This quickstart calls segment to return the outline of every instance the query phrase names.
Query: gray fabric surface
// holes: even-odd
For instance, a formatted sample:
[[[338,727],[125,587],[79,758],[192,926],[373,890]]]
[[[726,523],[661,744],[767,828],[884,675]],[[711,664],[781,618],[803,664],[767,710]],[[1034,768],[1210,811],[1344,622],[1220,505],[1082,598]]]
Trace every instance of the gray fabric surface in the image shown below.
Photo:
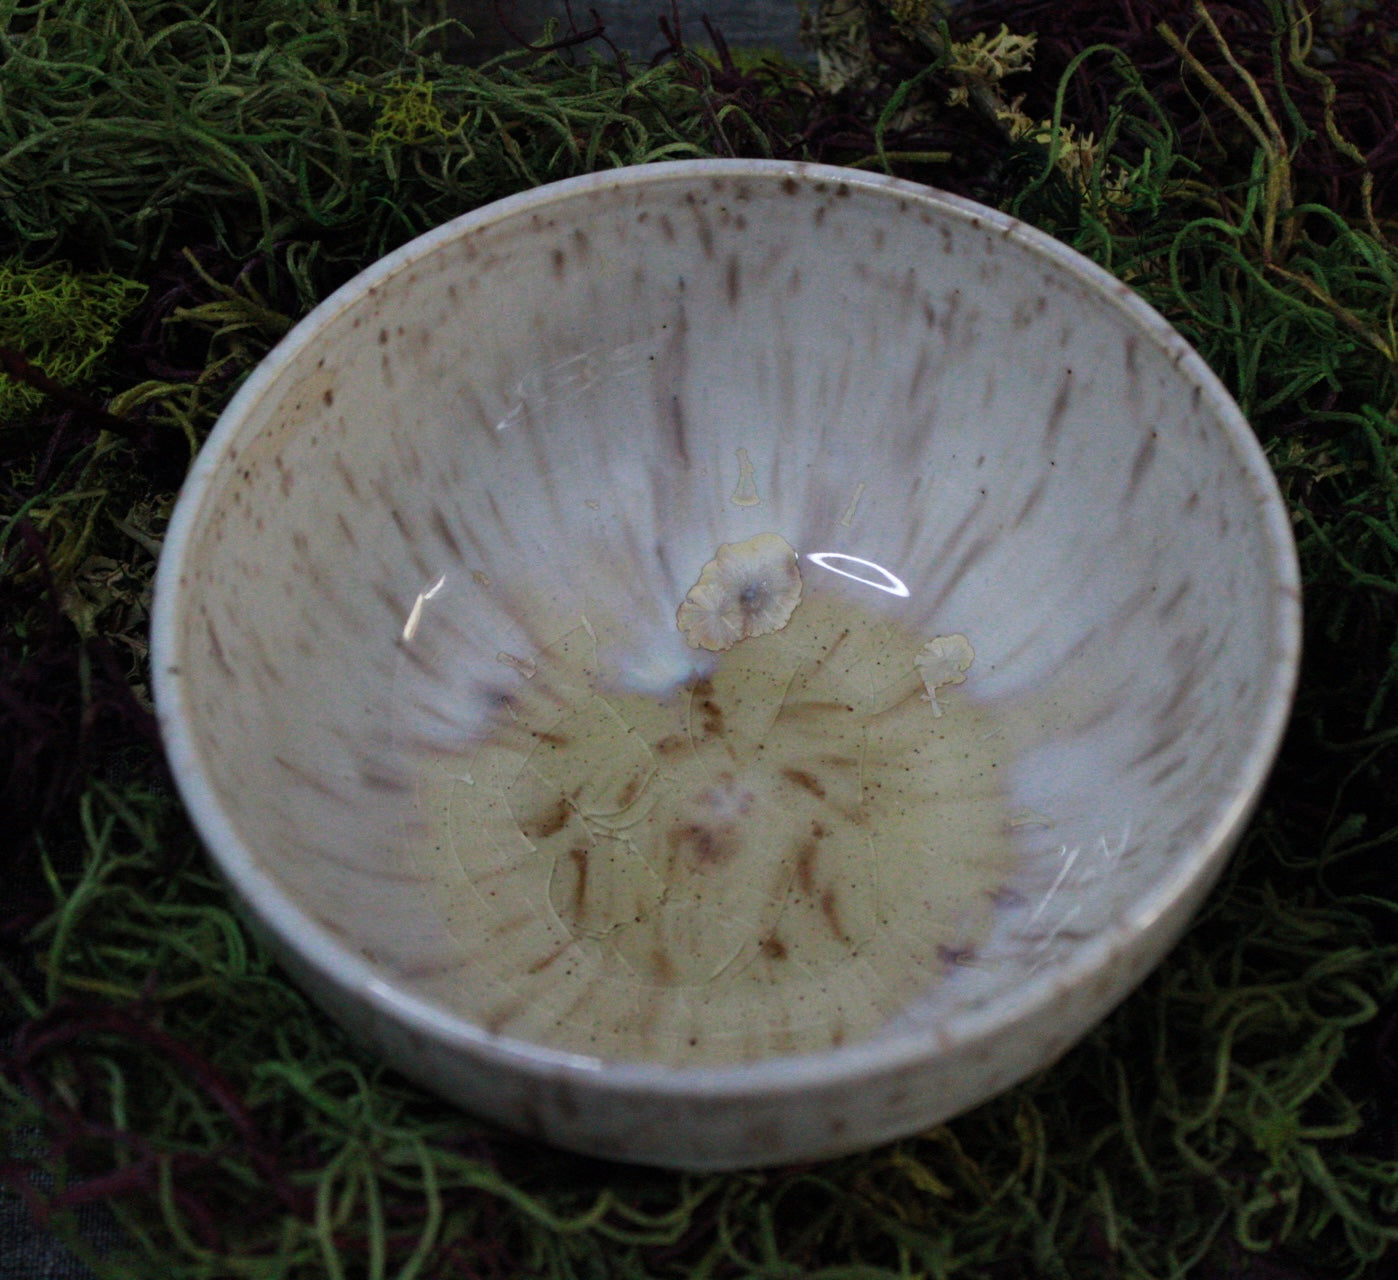
[[[0,1189],[0,1280],[93,1280],[93,1272],[51,1234],[36,1223],[25,1204],[17,1196]],[[98,1252],[116,1239],[115,1221],[98,1206],[91,1206],[79,1215],[84,1234]]]
[[[706,15],[732,47],[777,48],[790,55],[798,52],[799,0],[679,0],[681,34],[688,43],[708,45],[702,18]],[[646,58],[667,46],[657,21],[662,14],[673,23],[670,0],[572,0],[572,17],[581,30],[593,26],[593,11],[605,25],[607,38],[634,57]],[[550,18],[564,21],[564,0],[504,0],[497,7],[517,33],[535,38]],[[491,0],[451,0],[454,12],[492,52],[509,46],[496,14],[497,5]]]

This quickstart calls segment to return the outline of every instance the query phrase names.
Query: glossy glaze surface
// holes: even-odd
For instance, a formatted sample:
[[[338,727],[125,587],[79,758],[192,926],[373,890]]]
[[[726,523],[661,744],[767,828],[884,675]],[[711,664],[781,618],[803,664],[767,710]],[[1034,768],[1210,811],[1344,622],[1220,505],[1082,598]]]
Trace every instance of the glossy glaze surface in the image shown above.
[[[195,468],[162,559],[154,634],[159,708],[176,772],[210,849],[293,969],[325,1005],[411,1074],[462,1102],[564,1145],[653,1162],[714,1167],[832,1153],[912,1130],[976,1102],[1051,1060],[1139,980],[1184,927],[1237,836],[1274,753],[1295,680],[1298,598],[1291,539],[1266,464],[1236,409],[1186,345],[1122,286],[1021,224],[923,188],[847,172],[759,162],[702,162],[599,175],[516,197],[433,232],[351,282],[297,329],[242,389]],[[860,961],[905,951],[914,981],[874,980],[856,1034],[809,1042],[762,1034],[733,1054],[684,1054],[550,1041],[548,998],[534,989],[511,1020],[461,1000],[469,948],[492,944],[441,904],[479,886],[467,859],[432,860],[436,818],[478,782],[422,780],[481,749],[512,698],[571,678],[555,654],[564,637],[586,635],[588,676],[609,705],[668,707],[714,677],[714,652],[690,642],[676,614],[722,546],[769,535],[792,547],[809,596],[862,612],[918,643],[897,677],[922,686],[928,743],[958,732],[958,711],[992,735],[1003,856],[976,891],[986,918],[965,938],[934,912],[905,911],[891,936],[864,929],[825,985],[840,987]],[[599,805],[566,804],[571,784],[534,769],[498,789],[523,859],[546,847],[553,790],[577,841],[543,858],[529,908],[564,947],[590,935],[575,849],[597,843]],[[768,888],[724,914],[748,922],[723,953],[770,969],[775,905],[800,877],[797,843],[815,793],[794,783],[773,836],[753,840]],[[666,895],[633,866],[612,888],[655,905]],[[837,860],[850,903],[867,903],[851,844]],[[670,944],[640,985],[683,969],[690,953]],[[921,645],[963,636],[974,661],[944,647],[917,663]],[[654,845],[705,788],[689,784]],[[598,752],[624,759],[624,736]]]

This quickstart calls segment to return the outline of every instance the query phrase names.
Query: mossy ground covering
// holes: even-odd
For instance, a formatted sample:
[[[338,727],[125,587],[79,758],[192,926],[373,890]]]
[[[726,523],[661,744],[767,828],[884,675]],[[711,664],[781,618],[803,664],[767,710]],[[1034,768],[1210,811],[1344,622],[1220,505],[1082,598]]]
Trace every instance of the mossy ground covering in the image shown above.
[[[1181,0],[975,0],[944,19],[920,0],[830,2],[821,13],[819,66],[674,44],[653,63],[622,59],[587,23],[482,67],[432,5],[372,0],[0,0],[0,1013],[0,1179],[62,1233],[84,1202],[109,1204],[131,1244],[98,1264],[105,1275],[226,1277],[685,1276],[1293,1277],[1394,1274],[1398,1251],[1398,35],[1391,6],[1250,0],[1201,6]],[[1267,796],[1221,886],[1181,945],[1120,1009],[1054,1068],[966,1117],[878,1151],[815,1166],[727,1176],[658,1175],[564,1156],[462,1117],[356,1053],[281,977],[232,915],[168,784],[150,710],[146,639],[151,574],[173,497],[194,452],[238,381],[312,303],[388,249],[462,211],[527,186],[602,166],[711,154],[796,156],[887,170],[994,203],[1066,240],[1136,287],[1197,345],[1249,413],[1292,509],[1307,591],[1306,661],[1295,716]]]

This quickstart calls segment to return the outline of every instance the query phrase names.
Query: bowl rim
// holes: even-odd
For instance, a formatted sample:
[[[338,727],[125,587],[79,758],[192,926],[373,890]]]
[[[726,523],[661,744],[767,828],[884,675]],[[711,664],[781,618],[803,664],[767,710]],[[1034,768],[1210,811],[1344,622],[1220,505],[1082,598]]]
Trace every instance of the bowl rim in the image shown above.
[[[1178,905],[1212,887],[1260,798],[1290,715],[1300,672],[1301,602],[1299,562],[1281,489],[1245,416],[1217,376],[1163,317],[1131,288],[1064,243],[1016,218],[961,196],[898,178],[818,163],[759,159],[688,159],[629,166],[563,179],[477,207],[401,245],[346,282],[313,308],[254,368],[226,406],[188,471],[169,523],[156,572],[151,623],[151,672],[158,721],[172,777],[211,861],[280,951],[292,953],[333,991],[370,1005],[375,1016],[478,1063],[539,1078],[597,1084],[612,1091],[695,1101],[780,1096],[896,1072],[995,1038],[1047,1014],[1064,991],[1112,969],[1113,961],[1165,928],[1159,954],[1182,932],[1195,906],[1179,918]],[[184,583],[185,560],[225,458],[239,440],[247,414],[325,325],[444,245],[493,224],[577,202],[591,194],[669,183],[709,183],[716,179],[831,186],[918,204],[938,216],[997,232],[1119,309],[1127,325],[1165,349],[1182,377],[1201,389],[1200,412],[1215,417],[1255,496],[1269,558],[1273,660],[1260,693],[1258,726],[1238,766],[1238,786],[1208,810],[1211,820],[1131,909],[1024,983],[987,1004],[953,1010],[937,1024],[912,1025],[834,1048],[722,1066],[674,1066],[652,1061],[603,1059],[490,1032],[395,983],[309,915],[258,862],[222,804],[193,732],[188,693],[180,668],[180,622],[188,596]],[[1146,975],[1144,970],[1130,974],[1112,1004]]]

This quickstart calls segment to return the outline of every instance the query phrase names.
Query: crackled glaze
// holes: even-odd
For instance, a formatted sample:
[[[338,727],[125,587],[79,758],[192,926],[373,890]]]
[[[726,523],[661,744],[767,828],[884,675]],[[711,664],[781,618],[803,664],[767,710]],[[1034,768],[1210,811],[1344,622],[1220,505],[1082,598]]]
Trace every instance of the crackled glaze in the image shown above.
[[[680,1065],[721,1064],[830,1048],[869,1035],[980,948],[995,916],[994,900],[1017,876],[1013,819],[1000,778],[1009,733],[990,708],[960,698],[940,709],[927,698],[917,660],[923,641],[861,605],[854,592],[814,586],[781,628],[741,641],[665,696],[625,690],[601,677],[598,644],[581,624],[537,656],[480,733],[459,752],[433,752],[420,777],[417,810],[430,834],[413,845],[416,865],[441,888],[437,902],[460,946],[436,969],[420,974],[440,1000],[494,1031],[612,1060],[639,1059]]]
[[[1049,1062],[1128,991],[1170,946],[1215,878],[1258,793],[1286,718],[1297,662],[1298,582],[1286,520],[1264,460],[1235,407],[1183,341],[1128,291],[1062,247],[994,212],[908,184],[839,170],[749,161],[672,164],[596,175],[509,199],[423,236],[349,284],[296,329],[241,390],[194,468],[162,557],[154,632],[157,699],[176,777],[212,853],[293,971],[329,1010],[410,1074],[464,1104],[555,1142],[612,1156],[695,1168],[758,1163],[839,1152],[933,1124]],[[551,1048],[455,1007],[464,943],[441,908],[441,874],[417,854],[433,838],[420,793],[421,764],[458,754],[538,671],[551,646],[584,624],[608,689],[658,699],[705,674],[675,615],[718,547],[770,532],[795,548],[806,584],[846,593],[921,640],[964,635],[975,652],[963,684],[936,690],[950,723],[962,705],[994,721],[1014,874],[996,877],[987,928],[964,947],[930,933],[908,947],[940,959],[851,1043],[724,1066],[685,1068]],[[559,881],[550,901],[565,923],[573,889]]]

